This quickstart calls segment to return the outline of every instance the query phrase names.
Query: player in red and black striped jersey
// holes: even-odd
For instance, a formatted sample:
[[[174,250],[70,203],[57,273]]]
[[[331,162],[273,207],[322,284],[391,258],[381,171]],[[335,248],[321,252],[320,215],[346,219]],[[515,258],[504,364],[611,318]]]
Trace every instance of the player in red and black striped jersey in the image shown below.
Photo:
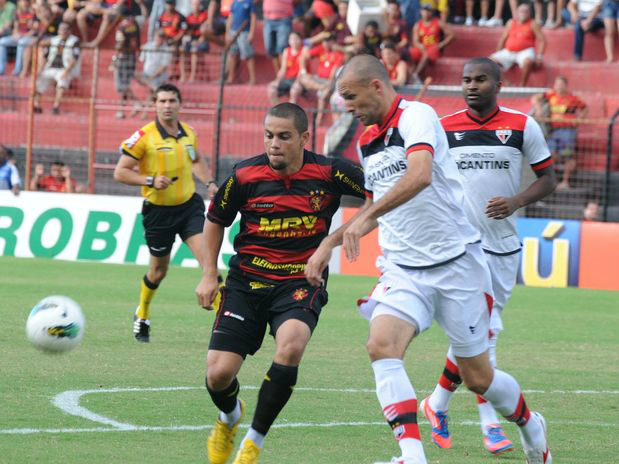
[[[243,408],[237,397],[239,385],[236,376],[246,356],[255,353],[261,345],[268,323],[276,345],[274,360],[261,387],[251,428],[241,446],[239,456],[255,456],[255,460],[241,462],[256,462],[263,440],[271,425],[290,397],[302,355],[327,298],[326,286],[312,287],[303,275],[307,261],[328,234],[332,218],[339,206],[342,194],[365,198],[362,170],[345,160],[327,158],[303,149],[309,138],[307,116],[297,104],[283,103],[269,109],[264,122],[265,153],[237,164],[233,172],[224,182],[210,204],[204,230],[204,240],[208,249],[204,267],[204,276],[196,290],[201,306],[209,307],[217,292],[217,260],[225,228],[231,225],[239,212],[241,216],[240,231],[234,241],[235,255],[230,261],[230,269],[222,295],[222,301],[214,323],[208,352],[207,389],[221,414],[208,440],[209,463],[225,463],[232,450],[232,443]],[[328,280],[326,270],[322,281]]]

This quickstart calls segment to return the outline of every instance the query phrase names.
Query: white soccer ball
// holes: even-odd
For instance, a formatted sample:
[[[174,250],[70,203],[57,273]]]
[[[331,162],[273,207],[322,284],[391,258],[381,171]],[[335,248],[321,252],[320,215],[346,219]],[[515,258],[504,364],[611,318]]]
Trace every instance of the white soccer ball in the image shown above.
[[[49,352],[65,352],[74,349],[80,342],[84,334],[85,320],[80,306],[73,300],[65,296],[54,295],[44,298],[34,306],[27,320],[26,331],[28,338],[36,348]]]

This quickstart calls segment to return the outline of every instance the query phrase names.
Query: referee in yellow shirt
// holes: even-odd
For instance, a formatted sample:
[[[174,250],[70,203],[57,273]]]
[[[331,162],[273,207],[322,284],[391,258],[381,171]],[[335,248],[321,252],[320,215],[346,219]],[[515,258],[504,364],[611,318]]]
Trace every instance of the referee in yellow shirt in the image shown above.
[[[171,84],[162,84],[155,91],[156,120],[146,125],[125,140],[120,147],[121,155],[114,172],[114,179],[125,184],[142,186],[142,194],[145,199],[142,210],[145,238],[150,254],[149,270],[142,280],[139,305],[135,313],[133,333],[139,342],[149,342],[150,330],[149,307],[155,292],[168,270],[171,250],[177,233],[187,245],[202,267],[204,254],[204,242],[200,236],[203,230],[205,213],[204,201],[195,191],[194,175],[208,187],[209,198],[217,192],[217,186],[210,176],[205,161],[197,151],[196,136],[192,128],[178,119],[181,103],[180,89]]]

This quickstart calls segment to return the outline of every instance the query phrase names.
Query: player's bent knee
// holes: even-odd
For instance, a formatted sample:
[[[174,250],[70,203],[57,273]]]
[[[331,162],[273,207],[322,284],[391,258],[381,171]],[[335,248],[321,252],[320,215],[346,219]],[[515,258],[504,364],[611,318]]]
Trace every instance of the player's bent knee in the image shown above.
[[[380,359],[393,358],[401,358],[403,354],[396,343],[386,338],[370,337],[366,345],[366,348],[371,361],[375,361]]]
[[[218,364],[209,365],[207,369],[206,380],[207,378],[207,384],[209,388],[215,391],[219,391],[224,389],[229,386],[234,379],[236,375],[235,370],[227,366],[218,363]]]
[[[285,342],[282,346],[277,348],[274,360],[279,364],[291,366],[295,366],[299,364],[302,358],[305,348],[306,344],[297,340],[292,340]]]

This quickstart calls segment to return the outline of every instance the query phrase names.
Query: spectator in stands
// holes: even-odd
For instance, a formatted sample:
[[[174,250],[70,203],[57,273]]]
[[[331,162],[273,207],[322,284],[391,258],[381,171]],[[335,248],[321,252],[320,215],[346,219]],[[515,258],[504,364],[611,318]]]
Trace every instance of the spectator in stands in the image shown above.
[[[534,0],[534,15],[535,21],[541,26],[542,24],[544,28],[551,29],[555,29],[557,26],[555,19],[557,15],[557,8],[563,6],[558,4],[557,0]],[[544,23],[544,5],[546,5],[546,18]]]
[[[518,8],[516,17],[508,21],[505,29],[499,41],[496,52],[489,57],[499,64],[505,70],[509,70],[516,62],[522,71],[520,86],[526,86],[531,72],[535,63],[541,65],[546,44],[545,38],[540,26],[531,17],[530,5],[526,4],[521,4]]]
[[[34,1],[34,9],[36,17],[35,24],[36,29],[35,40],[41,45],[48,43],[50,39],[57,35],[59,26],[62,20],[60,16],[54,15],[50,7],[46,2],[40,1]],[[25,77],[30,69],[31,58],[34,47],[25,47],[23,55],[23,68],[20,77]],[[45,59],[44,51],[45,47],[39,46],[37,74],[41,70]]]
[[[137,56],[140,49],[140,28],[135,17],[131,16],[129,8],[124,4],[119,10],[121,20],[116,31],[116,53],[113,58],[114,73],[116,89],[121,97],[121,106],[124,106],[130,100],[135,101],[136,99],[131,89],[130,85],[135,75]],[[116,114],[116,117],[120,119],[124,118],[124,112],[121,108]]]
[[[230,48],[230,54],[227,71],[227,83],[230,84],[235,81],[238,56],[239,58],[247,63],[247,67],[249,76],[249,84],[254,85],[256,80],[255,77],[255,52],[252,44],[254,37],[256,22],[256,5],[253,0],[234,0],[231,6],[226,28],[227,40],[230,41],[238,31],[242,28],[240,33]]]
[[[568,89],[568,80],[562,76],[558,76],[554,82],[553,89],[532,96],[535,114],[544,114],[544,104],[548,105],[550,115],[548,145],[558,165],[563,165],[563,179],[557,186],[557,190],[566,190],[570,188],[570,179],[577,166],[575,158],[578,125],[581,119],[586,117],[588,113],[587,105],[578,97],[572,94]]]
[[[335,40],[333,47],[334,50],[346,53],[354,53],[356,48],[357,40],[348,27],[347,22],[348,0],[341,0],[338,5],[338,10],[336,14],[325,19],[324,29],[306,40],[306,44],[310,46],[321,44],[328,37],[333,36]]]
[[[600,209],[599,205],[597,201],[592,200],[587,202],[583,210],[583,221],[600,221]]]
[[[288,44],[288,38],[292,30],[292,25],[294,6],[294,0],[264,0],[262,5],[264,22],[263,35],[265,50],[267,54],[271,59],[276,73],[281,69],[280,56]]]
[[[220,46],[225,46],[226,18],[222,15],[221,6],[221,2],[218,0],[211,0],[208,5],[208,15],[205,23],[201,27],[201,32],[206,39],[211,43],[214,43]]]
[[[391,83],[395,86],[402,86],[406,84],[408,71],[406,62],[401,57],[399,52],[397,51],[396,46],[393,42],[387,40],[382,42],[381,47],[381,60],[388,72]]]
[[[208,17],[208,11],[204,8],[201,0],[192,0],[192,13],[186,17],[187,27],[184,37],[183,35],[180,59],[180,82],[186,81],[186,55],[190,53],[190,69],[189,82],[195,82],[198,64],[198,53],[207,53],[210,47],[205,35],[202,31],[203,24],[205,24]]]
[[[400,8],[396,0],[389,0],[385,13],[386,33],[384,38],[395,44],[396,51],[406,53],[409,43],[409,31],[410,29],[406,21],[402,16]]]
[[[290,33],[288,41],[289,46],[283,51],[281,58],[281,65],[275,80],[268,85],[267,91],[269,99],[273,105],[277,104],[280,97],[290,92],[295,81],[299,77],[301,66],[301,57],[304,51],[303,40],[297,32],[294,31]],[[291,102],[296,104],[296,98],[294,102],[291,95]]]
[[[490,1],[488,0],[481,0],[481,16],[477,24],[482,27],[499,27],[503,26],[503,12],[505,4],[505,0],[497,0],[495,3],[495,10],[492,18],[488,18]],[[466,15],[465,26],[472,26],[476,23],[473,16],[474,4],[474,0],[466,0],[465,8],[466,10]],[[516,17],[518,4],[517,0],[509,0],[512,18]]]
[[[11,190],[14,195],[18,195],[21,187],[21,182],[18,170],[14,164],[10,160],[12,153],[10,149],[3,145],[0,145],[0,190]]]
[[[0,0],[0,37],[10,36],[13,30],[13,22],[15,17],[16,9],[16,5],[8,0]]]
[[[614,53],[615,35],[619,26],[619,0],[605,0],[603,4],[602,14],[605,30],[605,37],[604,39],[606,55],[606,63],[612,63],[614,59]]]
[[[81,56],[79,39],[75,36],[71,34],[70,25],[65,22],[61,22],[58,31],[58,35],[51,39],[47,55],[47,59],[37,79],[36,86],[36,91],[34,99],[34,110],[37,114],[42,112],[40,104],[40,97],[52,82],[56,82],[56,94],[52,109],[52,114],[59,114],[59,108],[63,94],[70,86],[71,81],[80,75]]]
[[[369,20],[358,35],[357,42],[358,52],[364,54],[369,54],[379,58],[380,56],[380,45],[382,42],[382,36],[380,32],[378,23],[374,20]]]
[[[168,72],[173,56],[173,49],[168,45],[164,31],[160,30],[155,32],[153,41],[147,43],[142,50],[139,61],[143,62],[143,68],[142,72],[137,73],[135,77],[138,83],[150,89],[150,95],[145,103],[145,107],[152,101],[154,101],[155,91],[159,86],[168,80]],[[148,115],[145,109],[141,117],[145,120]],[[134,113],[138,112],[141,108],[138,104],[134,109]]]
[[[165,38],[169,45],[178,50],[182,39],[188,29],[186,19],[180,12],[176,10],[176,0],[165,0],[165,11],[160,17],[157,24],[157,28],[163,31]]]
[[[30,182],[30,190],[35,191],[40,191],[66,193],[74,193],[76,189],[76,181],[71,176],[71,172],[70,167],[66,165],[61,161],[54,161],[51,165],[49,175],[44,175],[44,165],[39,163],[35,167],[34,175]]]
[[[18,0],[18,6],[16,11],[12,35],[5,36],[0,39],[0,75],[4,75],[7,62],[7,55],[8,47],[17,47],[16,52],[16,60],[13,75],[16,76],[20,75],[23,69],[23,62],[24,50],[30,46],[35,41],[36,29],[34,28],[35,22],[35,14],[33,9],[31,8],[29,0]]]
[[[574,58],[577,62],[582,60],[585,38],[585,34],[594,32],[604,27],[604,22],[600,14],[602,7],[602,0],[570,0],[568,4],[569,20],[574,26],[575,33],[574,38]],[[607,61],[609,57],[607,47]]]
[[[87,0],[82,8],[76,13],[66,13],[67,17],[65,20],[69,20],[75,17],[80,34],[85,45],[95,47],[99,46],[106,36],[116,25],[120,17],[119,12],[123,5],[130,6],[130,0],[115,0],[111,1],[103,0]],[[88,43],[88,33],[92,25],[97,19],[101,19],[101,23],[94,39]]]
[[[305,37],[311,36],[313,31],[320,26],[325,29],[331,24],[336,15],[336,7],[334,2],[330,0],[313,0],[306,13],[304,19],[304,33]]]
[[[429,5],[432,10],[434,14],[438,15],[441,20],[446,23],[448,19],[449,13],[449,7],[448,0],[420,0],[420,5],[422,9],[425,5]]]
[[[316,120],[317,125],[321,124],[324,109],[334,88],[337,69],[344,63],[345,55],[341,52],[333,50],[333,46],[335,42],[334,36],[330,36],[320,45],[309,50],[305,49],[301,56],[301,65],[299,76],[293,85],[291,91],[291,101],[298,101],[299,96],[305,91],[316,91],[318,99],[318,112]],[[308,64],[313,57],[318,57],[319,63],[315,74],[310,74],[306,71],[309,67]]]
[[[454,36],[451,27],[446,23],[434,16],[434,11],[429,4],[423,4],[421,11],[422,12],[420,21],[414,26],[412,34],[412,41],[413,45],[410,50],[410,54],[413,62],[417,63],[413,73],[413,80],[417,83],[421,82],[420,76],[428,63],[434,63],[439,59],[443,49],[447,45],[452,41]]]

